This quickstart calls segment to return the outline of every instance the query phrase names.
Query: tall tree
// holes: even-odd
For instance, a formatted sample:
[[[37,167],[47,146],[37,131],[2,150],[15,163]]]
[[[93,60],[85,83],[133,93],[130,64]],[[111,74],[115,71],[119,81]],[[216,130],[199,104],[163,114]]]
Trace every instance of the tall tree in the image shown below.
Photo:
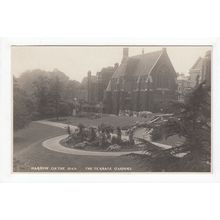
[[[197,86],[185,99],[185,103],[173,103],[174,114],[165,122],[161,126],[162,130],[166,137],[177,135],[185,137],[186,140],[185,143],[172,149],[166,150],[174,155],[177,153],[186,153],[188,154],[184,157],[184,161],[194,168],[192,169],[199,171],[210,170],[211,158],[211,93],[210,88],[206,86],[205,82]]]
[[[14,130],[17,130],[22,128],[26,126],[31,120],[31,115],[33,108],[33,106],[31,100],[27,95],[23,89],[21,89],[16,78],[14,76],[13,81],[14,86],[13,89],[14,94],[13,97],[13,113],[14,117],[13,124]]]
[[[35,119],[37,119],[56,116],[58,120],[60,115],[66,115],[71,114],[72,111],[71,106],[73,99],[79,97],[79,91],[80,83],[73,80],[69,80],[68,76],[67,76],[62,72],[56,69],[52,71],[46,71],[38,69],[34,69],[36,70],[27,71],[22,74],[18,79],[19,83],[26,93],[31,96],[35,107],[34,113],[33,115]]]
[[[36,101],[36,108],[40,115],[44,117],[46,116],[48,112],[47,111],[48,104],[49,86],[49,81],[48,77],[44,76],[39,76],[33,83],[33,87],[34,89],[33,94]]]
[[[50,90],[49,94],[50,102],[52,106],[55,110],[56,119],[59,120],[60,106],[62,99],[62,89],[64,85],[63,86],[58,76],[54,76],[56,77],[50,81]]]

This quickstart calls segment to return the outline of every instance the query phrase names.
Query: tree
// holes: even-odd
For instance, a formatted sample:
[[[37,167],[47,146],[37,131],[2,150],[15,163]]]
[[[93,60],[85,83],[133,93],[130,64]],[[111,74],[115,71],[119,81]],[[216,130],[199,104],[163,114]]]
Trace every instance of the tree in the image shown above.
[[[186,141],[178,146],[175,146],[169,149],[163,149],[144,139],[139,139],[144,146],[146,153],[145,155],[134,155],[137,159],[142,161],[143,165],[150,171],[172,171],[179,172],[181,171],[206,172],[210,171],[211,163],[211,92],[210,87],[206,86],[205,82],[199,85],[185,97],[184,103],[178,102],[172,102],[171,107],[173,114],[168,117],[168,119],[159,123],[151,123],[149,128],[152,128],[163,137],[167,138],[176,135],[183,137]],[[183,157],[178,157],[181,153]]]
[[[211,93],[210,88],[206,86],[205,82],[197,86],[185,99],[184,103],[177,102],[172,104],[173,105],[174,113],[168,120],[161,125],[161,129],[166,137],[177,135],[185,137],[186,141],[180,146],[167,150],[165,151],[174,155],[178,153],[186,153],[186,155],[182,161],[184,161],[183,166],[190,167],[195,171],[209,171],[211,162]]]
[[[62,87],[62,82],[61,84],[60,80],[58,76],[55,76],[55,79],[52,79],[50,83],[50,90],[49,94],[50,98],[50,102],[52,106],[55,110],[56,119],[59,120],[60,106],[62,99],[61,95]]]
[[[35,107],[34,114],[34,119],[38,119],[55,116],[58,120],[60,115],[70,115],[72,111],[71,106],[74,98],[78,97],[80,84],[79,82],[73,80],[69,80],[68,76],[67,76],[62,72],[56,69],[52,71],[46,71],[38,69],[34,69],[36,70],[28,71],[24,72],[18,79],[19,83],[24,90],[32,99]]]
[[[48,115],[48,105],[49,85],[49,81],[48,77],[44,76],[39,76],[33,83],[33,89],[34,89],[33,93],[33,97],[35,101],[36,107],[37,112],[39,113],[41,117],[44,117]]]
[[[13,92],[14,90],[13,103],[13,116],[14,114],[13,126],[14,130],[17,130],[25,127],[31,120],[31,115],[33,108],[32,102],[25,92],[25,91],[21,89],[16,78],[14,77],[13,81],[14,85]]]
[[[72,80],[70,80],[66,83],[65,84],[63,92],[63,98],[68,101],[71,102],[75,99],[73,98],[75,98],[79,97],[80,89],[80,83],[78,81]]]

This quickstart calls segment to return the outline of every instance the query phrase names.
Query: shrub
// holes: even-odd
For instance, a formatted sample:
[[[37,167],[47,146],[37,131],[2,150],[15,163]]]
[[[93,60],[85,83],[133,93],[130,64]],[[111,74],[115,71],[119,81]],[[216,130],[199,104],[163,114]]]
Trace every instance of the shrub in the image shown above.
[[[155,127],[153,130],[151,136],[152,134],[151,139],[152,137],[152,141],[158,141],[162,140],[163,135],[162,134],[162,129],[159,127]]]

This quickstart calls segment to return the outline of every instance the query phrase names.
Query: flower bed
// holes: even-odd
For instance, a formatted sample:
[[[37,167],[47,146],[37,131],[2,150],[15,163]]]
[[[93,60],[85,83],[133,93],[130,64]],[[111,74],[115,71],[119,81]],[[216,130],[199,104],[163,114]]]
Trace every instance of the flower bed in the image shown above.
[[[97,143],[93,143],[86,141],[82,141],[76,140],[70,143],[68,143],[67,144],[66,139],[64,139],[60,141],[60,144],[64,146],[64,147],[78,149],[88,151],[93,151],[104,152],[109,151],[126,152],[143,150],[143,146],[139,145],[130,145],[126,142],[121,143],[120,145],[118,144],[107,144],[104,146],[99,146],[99,144]]]

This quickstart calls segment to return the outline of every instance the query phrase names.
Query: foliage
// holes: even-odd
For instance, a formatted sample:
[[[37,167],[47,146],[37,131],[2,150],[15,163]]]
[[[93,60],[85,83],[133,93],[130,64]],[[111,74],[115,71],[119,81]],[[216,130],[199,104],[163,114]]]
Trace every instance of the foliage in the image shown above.
[[[57,121],[59,119],[60,107],[60,103],[62,99],[61,94],[63,85],[62,84],[58,76],[55,76],[55,79],[52,79],[50,83],[49,92],[50,90],[49,94],[50,102],[51,107],[53,107],[55,112],[56,117]]]
[[[14,87],[13,106],[13,111],[14,117],[13,124],[14,130],[20,129],[25,127],[31,120],[31,114],[33,107],[31,100],[28,97],[24,91],[19,86],[15,77],[14,80]]]
[[[45,71],[38,69],[34,69],[36,70],[28,71],[24,72],[17,80],[17,84],[19,84],[19,87],[22,88],[29,100],[32,100],[33,106],[31,117],[32,120],[37,120],[50,117],[54,117],[58,120],[60,116],[64,116],[71,115],[72,111],[72,102],[74,98],[78,96],[79,89],[80,83],[76,81],[70,79],[63,73],[56,69],[52,71]]]
[[[49,81],[48,77],[44,76],[39,76],[39,78],[35,79],[37,80],[33,82],[33,87],[34,89],[33,94],[35,101],[36,109],[39,113],[39,114],[43,116],[43,115],[47,115],[48,110],[47,106],[48,102],[49,86]]]
[[[172,102],[173,115],[171,116],[158,127],[155,127],[155,136],[159,132],[167,138],[174,135],[178,135],[185,138],[185,142],[179,146],[169,149],[163,150],[149,144],[150,143],[145,143],[146,152],[148,152],[147,160],[145,161],[148,167],[151,162],[152,169],[160,171],[210,171],[211,157],[211,93],[210,88],[205,85],[205,83],[202,83],[195,88],[185,99],[184,103],[178,102]],[[185,156],[180,158],[176,156],[182,152]]]
[[[151,137],[152,141],[158,141],[162,139],[162,131],[161,127],[157,126],[155,128],[154,126],[153,132],[152,130]]]
[[[114,131],[114,127],[108,124],[105,124],[103,123],[98,126],[98,130],[102,131],[103,130],[109,132],[113,132]]]
[[[181,147],[176,147],[175,151],[179,153],[180,152],[190,152],[190,156],[198,161],[202,162],[210,163],[211,157],[211,93],[210,88],[206,87],[204,82],[202,83],[191,93],[186,97],[185,103],[175,103],[176,110],[173,117],[169,118],[169,119],[163,126],[167,138],[168,137],[177,134],[186,138],[186,142]]]

